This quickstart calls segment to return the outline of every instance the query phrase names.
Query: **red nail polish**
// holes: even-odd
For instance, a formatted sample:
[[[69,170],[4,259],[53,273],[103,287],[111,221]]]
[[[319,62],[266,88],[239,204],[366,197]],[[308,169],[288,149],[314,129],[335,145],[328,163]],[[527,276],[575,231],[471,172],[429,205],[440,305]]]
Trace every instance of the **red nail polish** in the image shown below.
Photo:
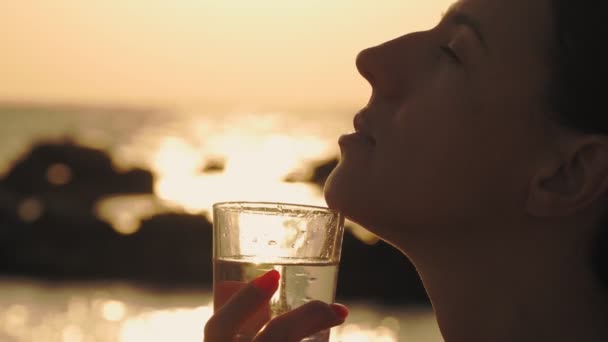
[[[251,281],[256,287],[266,294],[270,295],[276,291],[278,287],[278,281],[280,278],[280,274],[277,270],[272,270]]]
[[[347,317],[349,313],[348,309],[344,306],[343,305],[334,303],[335,304],[330,304],[330,307],[334,312],[337,316],[343,320]]]

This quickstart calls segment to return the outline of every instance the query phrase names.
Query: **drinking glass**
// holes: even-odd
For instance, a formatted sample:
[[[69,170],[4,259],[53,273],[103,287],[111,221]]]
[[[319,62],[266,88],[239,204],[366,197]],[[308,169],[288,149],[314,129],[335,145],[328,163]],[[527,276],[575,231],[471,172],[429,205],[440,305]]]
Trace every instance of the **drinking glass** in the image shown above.
[[[250,341],[257,331],[270,319],[300,306],[310,301],[319,300],[328,303],[334,303],[344,226],[344,218],[340,213],[324,207],[279,203],[227,202],[213,205],[213,280],[214,310],[218,309],[234,294],[250,281],[272,269],[277,270],[281,275],[278,289],[267,305],[263,306],[244,325],[235,339],[239,341]],[[302,340],[307,342],[329,341],[329,329]]]

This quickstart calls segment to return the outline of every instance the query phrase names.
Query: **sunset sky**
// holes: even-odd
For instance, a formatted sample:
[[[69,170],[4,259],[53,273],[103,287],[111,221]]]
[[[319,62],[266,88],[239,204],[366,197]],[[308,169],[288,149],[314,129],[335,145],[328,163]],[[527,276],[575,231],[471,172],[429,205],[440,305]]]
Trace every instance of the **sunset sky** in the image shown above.
[[[52,0],[9,0],[0,2],[0,100],[185,106],[240,105],[304,107],[361,105],[367,99],[369,88],[356,71],[354,62],[357,51],[414,30],[429,28],[437,22],[451,0],[183,0]]]

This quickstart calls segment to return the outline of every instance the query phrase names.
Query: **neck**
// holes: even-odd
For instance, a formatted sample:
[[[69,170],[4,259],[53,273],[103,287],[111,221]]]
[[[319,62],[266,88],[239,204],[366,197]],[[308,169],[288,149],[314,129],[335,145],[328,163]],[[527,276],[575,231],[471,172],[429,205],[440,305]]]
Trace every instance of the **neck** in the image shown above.
[[[532,341],[608,341],[608,329],[604,327],[608,316],[608,292],[595,281],[587,253],[588,241],[573,241],[571,237],[554,237],[553,232],[540,234],[534,229],[526,229],[498,239],[495,235],[473,239],[453,236],[443,242],[434,240],[428,244],[419,244],[417,248],[402,248],[417,267],[434,308],[440,328],[446,342],[517,341],[523,342]]]

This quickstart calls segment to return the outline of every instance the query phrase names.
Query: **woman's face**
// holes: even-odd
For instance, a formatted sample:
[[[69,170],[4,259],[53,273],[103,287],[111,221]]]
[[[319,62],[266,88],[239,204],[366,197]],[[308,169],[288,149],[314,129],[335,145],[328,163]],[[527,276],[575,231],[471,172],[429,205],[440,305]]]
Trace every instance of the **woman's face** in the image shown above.
[[[340,143],[342,158],[326,184],[325,195],[329,206],[393,243],[412,234],[433,234],[476,229],[491,229],[492,222],[518,219],[524,212],[524,200],[540,154],[548,141],[544,131],[548,122],[544,95],[549,73],[547,52],[552,43],[552,25],[549,1],[511,0],[461,0],[451,7],[439,24],[431,30],[409,34],[361,52],[357,58],[357,69],[371,83],[373,90],[369,103],[355,118],[356,134],[342,137]]]

